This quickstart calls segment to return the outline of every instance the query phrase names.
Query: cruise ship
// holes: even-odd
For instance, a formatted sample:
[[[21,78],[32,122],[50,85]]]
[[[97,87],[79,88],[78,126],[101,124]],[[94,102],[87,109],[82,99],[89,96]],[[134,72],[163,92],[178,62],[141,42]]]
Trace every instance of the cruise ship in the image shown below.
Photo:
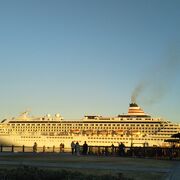
[[[116,147],[120,142],[124,143],[126,147],[145,146],[168,146],[169,144],[164,140],[171,139],[172,135],[180,132],[180,124],[173,123],[169,121],[164,120],[160,118],[154,118],[147,114],[135,103],[131,103],[129,106],[128,113],[112,117],[94,116],[84,116],[84,118],[77,120],[65,120],[59,113],[53,116],[47,115],[40,117],[29,116],[29,112],[25,112],[18,116],[10,119],[4,119],[0,124],[0,145],[29,146],[33,146],[36,141],[39,148],[44,146],[49,147],[59,147],[62,142],[66,148],[70,148],[71,141],[77,142],[81,145],[86,141],[88,145],[93,146],[111,146],[113,143]]]

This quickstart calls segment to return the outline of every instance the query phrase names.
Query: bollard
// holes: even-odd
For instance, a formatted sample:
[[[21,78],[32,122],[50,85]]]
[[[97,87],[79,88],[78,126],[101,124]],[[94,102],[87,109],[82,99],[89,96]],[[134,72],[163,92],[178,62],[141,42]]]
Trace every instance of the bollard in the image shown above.
[[[22,152],[26,152],[23,150],[25,150],[25,146],[23,144],[22,148]]]
[[[12,149],[11,152],[14,152],[14,145],[12,145]]]

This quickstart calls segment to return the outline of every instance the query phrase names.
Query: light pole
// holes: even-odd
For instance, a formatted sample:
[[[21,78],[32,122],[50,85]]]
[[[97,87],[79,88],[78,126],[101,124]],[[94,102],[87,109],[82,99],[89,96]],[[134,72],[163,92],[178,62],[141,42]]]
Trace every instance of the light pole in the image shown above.
[[[133,145],[133,136],[132,129],[128,129],[129,133],[130,131],[130,135],[131,139],[130,137],[131,143],[131,149]]]

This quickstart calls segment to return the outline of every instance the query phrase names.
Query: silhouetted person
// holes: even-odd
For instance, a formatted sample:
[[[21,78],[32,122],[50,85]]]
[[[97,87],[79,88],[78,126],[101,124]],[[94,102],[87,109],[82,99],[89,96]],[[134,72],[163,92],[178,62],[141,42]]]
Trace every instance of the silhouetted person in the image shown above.
[[[43,146],[43,152],[45,152],[45,146]]]
[[[115,147],[113,143],[111,146],[111,154],[114,155],[114,153]]]
[[[65,145],[63,143],[62,146],[62,152],[64,152]]]
[[[37,152],[37,143],[35,141],[33,148],[33,152]]]
[[[53,152],[55,152],[55,146],[53,146]]]
[[[63,152],[63,144],[61,142],[60,147],[60,152]]]
[[[74,154],[75,148],[75,144],[73,140],[71,143],[71,146],[72,154]]]
[[[80,146],[78,142],[75,144],[75,152],[78,157],[80,154]]]
[[[88,150],[88,146],[86,142],[86,140],[83,145],[83,155],[87,155]]]
[[[105,156],[108,156],[108,147],[105,147]]]
[[[120,156],[124,156],[125,154],[125,145],[121,142],[119,145],[119,154]]]

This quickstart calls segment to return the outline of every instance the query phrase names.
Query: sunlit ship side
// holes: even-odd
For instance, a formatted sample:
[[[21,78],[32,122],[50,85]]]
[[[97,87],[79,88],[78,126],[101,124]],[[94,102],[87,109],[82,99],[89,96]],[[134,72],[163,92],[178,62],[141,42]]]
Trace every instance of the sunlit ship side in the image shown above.
[[[4,145],[27,146],[32,146],[36,142],[40,148],[44,146],[49,147],[53,146],[58,147],[62,143],[69,148],[72,141],[77,141],[81,144],[83,144],[85,140],[89,145],[98,146],[110,146],[111,144],[118,145],[121,141],[127,146],[169,146],[168,142],[164,142],[165,140],[170,139],[172,135],[180,132],[180,125],[175,123],[158,118],[153,118],[149,115],[145,114],[143,110],[135,103],[131,103],[127,114],[119,115],[114,117],[92,116],[86,116],[80,120],[64,120],[63,117],[58,114],[54,116],[47,115],[43,117],[37,117],[29,116],[27,112],[26,112],[15,118],[3,120],[0,124],[0,144]]]

